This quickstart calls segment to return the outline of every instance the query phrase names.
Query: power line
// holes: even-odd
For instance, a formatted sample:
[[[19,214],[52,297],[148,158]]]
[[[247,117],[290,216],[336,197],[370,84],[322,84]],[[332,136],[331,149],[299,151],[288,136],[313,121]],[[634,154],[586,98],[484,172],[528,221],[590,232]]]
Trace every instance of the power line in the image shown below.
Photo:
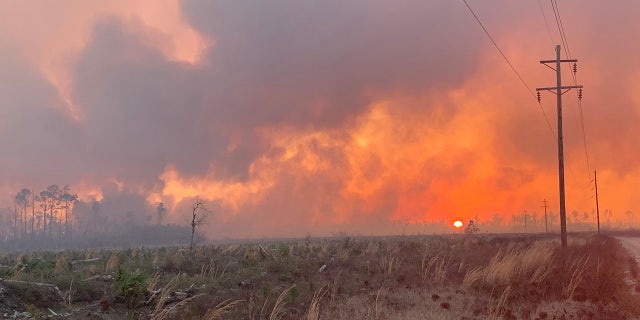
[[[551,4],[553,9],[556,22],[560,35],[562,43],[564,47],[565,53],[568,59],[571,59],[571,55],[563,25],[558,6],[556,1],[555,0],[551,0]]]
[[[568,59],[571,59],[571,52],[569,47],[568,42],[564,28],[558,5],[556,0],[550,0],[554,13],[554,15],[560,36],[565,49],[565,53]],[[591,172],[589,160],[588,149],[587,145],[586,132],[583,113],[581,91],[578,97],[578,103],[581,127],[587,170],[589,179],[591,179]],[[574,68],[571,74],[575,84],[577,84],[577,80],[576,75],[577,67],[574,63]]]
[[[473,16],[479,24],[483,30],[486,35],[507,63],[512,70],[535,99],[536,97],[533,91],[525,81],[509,60],[485,27],[479,18],[470,6],[466,0],[463,1]]]
[[[468,3],[467,0],[462,0],[468,9],[480,26],[486,35],[503,58],[520,81],[534,98],[537,99],[537,96],[523,78],[510,61],[498,45],[497,43],[488,31],[482,22]],[[557,140],[556,136],[554,132],[548,117],[544,109],[538,100],[538,104],[543,114],[548,127],[555,140]]]
[[[590,173],[591,173],[588,150],[587,145],[586,133],[584,121],[582,103],[582,99],[579,99],[579,103],[578,104],[580,117],[582,133],[583,139],[584,149],[586,160],[586,164],[589,178],[591,177]]]
[[[549,37],[552,45],[555,45],[555,41],[552,34],[547,18],[543,8],[541,0],[538,0],[539,7],[542,14]]]

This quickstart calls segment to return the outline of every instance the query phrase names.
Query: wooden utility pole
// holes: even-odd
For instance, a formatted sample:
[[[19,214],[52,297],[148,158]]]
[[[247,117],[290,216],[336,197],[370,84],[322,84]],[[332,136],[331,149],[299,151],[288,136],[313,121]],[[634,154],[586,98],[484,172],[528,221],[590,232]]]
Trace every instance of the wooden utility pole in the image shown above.
[[[597,227],[598,235],[600,235],[600,224],[599,209],[598,194],[597,177],[597,173],[598,172],[594,171],[594,175],[595,191],[596,205],[597,223]]]
[[[544,91],[548,91],[557,95],[557,121],[558,129],[557,136],[559,171],[559,193],[561,241],[563,247],[567,247],[566,213],[565,196],[564,167],[563,144],[562,115],[562,95],[569,90],[575,88],[582,88],[582,85],[566,86],[562,86],[561,75],[561,62],[577,63],[577,59],[560,60],[561,50],[560,45],[556,45],[556,60],[543,60],[539,62],[556,71],[557,83],[555,87],[545,87],[536,89],[537,92]],[[555,64],[555,69],[548,64]],[[537,99],[540,99],[539,94]]]
[[[527,212],[525,209],[524,214],[524,230],[526,234],[527,231]]]
[[[547,201],[548,200],[544,199],[542,208],[544,208],[545,220],[545,232],[548,233],[548,227],[547,210],[548,206]]]

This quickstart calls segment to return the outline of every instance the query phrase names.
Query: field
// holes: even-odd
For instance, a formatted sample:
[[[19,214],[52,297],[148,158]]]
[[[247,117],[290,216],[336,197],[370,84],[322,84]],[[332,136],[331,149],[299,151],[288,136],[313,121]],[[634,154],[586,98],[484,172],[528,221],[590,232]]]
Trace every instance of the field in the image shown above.
[[[568,248],[560,248],[557,237],[483,235],[457,236],[415,236],[315,239],[309,238],[296,240],[199,246],[192,251],[176,247],[87,250],[48,252],[9,253],[0,256],[0,314],[3,318],[68,319],[400,319],[630,319],[640,314],[636,285],[639,275],[637,264],[614,238],[589,235],[570,235]]]

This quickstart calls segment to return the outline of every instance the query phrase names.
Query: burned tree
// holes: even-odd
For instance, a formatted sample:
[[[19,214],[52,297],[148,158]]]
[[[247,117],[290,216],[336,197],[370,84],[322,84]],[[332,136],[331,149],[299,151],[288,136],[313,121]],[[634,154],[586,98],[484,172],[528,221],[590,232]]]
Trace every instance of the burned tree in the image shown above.
[[[207,210],[204,204],[204,200],[197,199],[192,206],[191,232],[190,245],[190,250],[192,250],[194,246],[194,239],[196,227],[204,223],[206,216],[205,214]]]
[[[162,221],[166,213],[166,208],[163,202],[161,202],[157,205],[156,209],[157,217],[157,223],[158,225],[162,225]]]

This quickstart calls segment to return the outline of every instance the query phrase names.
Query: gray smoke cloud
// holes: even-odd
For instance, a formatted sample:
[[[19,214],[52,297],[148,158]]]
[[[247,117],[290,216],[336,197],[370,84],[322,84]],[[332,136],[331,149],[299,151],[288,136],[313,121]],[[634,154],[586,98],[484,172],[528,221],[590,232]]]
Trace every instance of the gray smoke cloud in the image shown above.
[[[504,64],[462,3],[452,1],[304,1],[284,0],[264,2],[186,0],[180,4],[185,21],[211,43],[197,65],[171,60],[157,46],[168,39],[136,17],[100,16],[89,26],[87,43],[71,61],[72,99],[83,115],[78,121],[71,118],[52,84],[7,39],[0,43],[0,140],[0,179],[9,187],[79,184],[101,186],[114,179],[126,185],[127,202],[144,212],[153,212],[153,206],[141,209],[146,195],[163,187],[160,176],[170,164],[185,177],[202,177],[213,169],[217,178],[231,183],[251,180],[251,166],[261,157],[274,157],[284,152],[263,135],[264,130],[336,130],[353,125],[375,102],[399,96],[431,97],[396,106],[400,114],[439,114],[440,123],[425,124],[438,129],[459,114],[461,106],[439,93],[463,87],[489,64],[498,76],[488,78],[504,88],[500,105],[480,106],[473,112],[495,112],[494,135],[500,137],[492,150],[500,160],[492,186],[509,189],[535,181],[535,169],[553,168],[556,160],[553,141],[537,107]],[[583,79],[589,82],[585,116],[593,162],[624,178],[637,173],[638,162],[632,150],[638,144],[636,82],[639,46],[621,32],[612,34],[600,30],[636,30],[638,8],[606,12],[590,4],[565,16],[573,51],[585,66]],[[344,198],[340,188],[347,177],[346,150],[316,143],[309,147],[332,165],[331,174],[316,171],[303,177],[283,169],[274,185],[259,198],[233,210],[215,205],[215,215],[227,222],[211,227],[216,232],[241,228],[252,234],[279,232],[277,222],[292,217],[300,230],[313,231],[315,222],[329,218],[338,210],[331,201]],[[532,86],[552,84],[553,75],[537,71],[537,60],[553,56],[540,16],[536,14],[537,5],[510,3],[504,5],[474,4],[489,28]],[[368,212],[367,218],[352,216],[350,221],[384,220],[399,204],[399,197],[411,191],[399,188],[396,180],[380,188],[374,205],[358,198],[344,205],[351,210]],[[430,179],[447,176],[453,181],[463,181],[470,172],[468,160],[478,156],[472,152],[455,161],[442,156],[424,168],[425,186],[415,186],[415,190],[428,191]],[[567,155],[572,162],[582,156],[581,130],[576,107],[567,104]],[[372,156],[362,166],[375,173],[385,169],[380,159]],[[555,111],[544,102],[553,127]],[[188,212],[190,198],[175,209]],[[521,167],[521,163],[535,163],[537,167]],[[344,141],[352,138],[338,135],[334,139]],[[424,201],[438,202],[436,195]],[[529,39],[518,34],[537,34]],[[623,81],[622,89],[610,92]],[[522,68],[524,55],[529,67]],[[628,59],[629,63],[611,63]]]

